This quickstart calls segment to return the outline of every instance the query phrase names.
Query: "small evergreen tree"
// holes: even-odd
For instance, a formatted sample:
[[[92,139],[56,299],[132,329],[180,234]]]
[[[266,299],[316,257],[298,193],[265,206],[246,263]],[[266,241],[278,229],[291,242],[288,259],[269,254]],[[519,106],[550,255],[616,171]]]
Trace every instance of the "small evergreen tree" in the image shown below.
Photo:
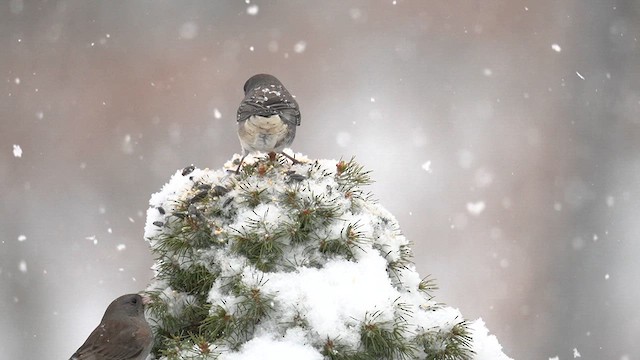
[[[368,359],[476,359],[471,323],[463,319],[458,311],[433,301],[434,281],[428,278],[421,279],[415,270],[409,241],[401,233],[396,219],[362,189],[371,182],[369,174],[356,161],[308,160],[292,165],[284,158],[272,159],[262,156],[248,156],[239,175],[228,171],[236,166],[231,160],[221,170],[197,169],[192,166],[176,173],[168,184],[151,198],[145,233],[155,257],[155,276],[148,291],[154,301],[148,310],[155,333],[154,356],[163,359],[328,359],[335,360]],[[496,341],[490,342],[499,356],[490,359],[506,359]]]

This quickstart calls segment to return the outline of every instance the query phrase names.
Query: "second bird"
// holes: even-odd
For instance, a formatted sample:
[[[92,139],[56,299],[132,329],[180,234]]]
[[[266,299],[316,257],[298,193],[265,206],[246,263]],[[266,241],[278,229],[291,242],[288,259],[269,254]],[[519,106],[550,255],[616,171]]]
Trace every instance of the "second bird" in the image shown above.
[[[270,153],[280,152],[292,143],[296,132],[296,127],[300,125],[301,118],[298,104],[280,81],[272,75],[264,74],[257,74],[248,79],[244,86],[245,96],[240,105],[237,113],[238,129],[238,134],[245,157],[250,152],[258,151]],[[238,168],[242,163],[244,156]]]

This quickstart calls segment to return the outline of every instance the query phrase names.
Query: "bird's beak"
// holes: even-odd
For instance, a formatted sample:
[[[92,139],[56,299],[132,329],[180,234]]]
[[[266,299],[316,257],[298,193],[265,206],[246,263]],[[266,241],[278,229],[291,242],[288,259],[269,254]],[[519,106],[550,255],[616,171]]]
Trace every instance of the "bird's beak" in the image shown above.
[[[142,297],[142,301],[145,306],[153,302],[152,298],[148,295],[144,293],[140,293],[142,294],[138,294]]]

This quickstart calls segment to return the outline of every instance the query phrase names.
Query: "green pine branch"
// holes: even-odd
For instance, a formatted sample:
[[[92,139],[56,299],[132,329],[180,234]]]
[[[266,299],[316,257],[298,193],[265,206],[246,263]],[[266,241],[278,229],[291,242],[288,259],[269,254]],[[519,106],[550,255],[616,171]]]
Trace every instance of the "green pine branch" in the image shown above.
[[[211,261],[217,251],[227,252],[229,257],[239,259],[257,274],[279,271],[292,271],[301,266],[321,268],[330,259],[354,261],[367,247],[376,249],[387,262],[388,280],[400,290],[404,271],[412,270],[412,253],[408,244],[391,247],[378,240],[379,232],[386,231],[387,236],[402,236],[393,219],[380,215],[371,236],[359,221],[350,221],[354,215],[367,211],[374,206],[370,196],[361,189],[371,183],[370,173],[354,160],[336,162],[335,170],[328,169],[317,162],[295,167],[296,172],[283,157],[267,158],[243,166],[239,174],[226,179],[221,183],[194,182],[191,188],[180,200],[157,209],[165,220],[152,223],[160,232],[150,239],[156,260],[154,290],[148,291],[153,300],[148,308],[157,340],[153,352],[156,356],[171,359],[214,359],[225,351],[236,350],[253,336],[257,325],[272,319],[278,306],[273,295],[264,290],[265,278],[243,279],[238,269],[230,269]],[[447,329],[410,330],[409,324],[412,314],[407,305],[396,302],[393,314],[377,311],[367,312],[363,319],[354,319],[359,328],[360,344],[357,348],[339,338],[318,339],[315,345],[327,360],[395,359],[468,360],[473,358],[472,344],[468,323],[463,320]],[[428,306],[419,311],[437,310],[440,306],[430,302],[437,287],[434,280],[426,276],[412,291],[422,294]],[[302,309],[298,309],[292,319],[281,319],[278,323],[282,330],[295,327],[309,329],[309,324]],[[233,300],[231,304],[224,302],[213,305],[208,302],[213,286],[218,294]],[[253,209],[255,215],[237,225],[237,214],[244,206]],[[278,209],[277,220],[268,220],[269,212],[258,215],[260,205],[268,205]],[[336,184],[320,190],[318,183]],[[264,180],[280,185],[264,187]]]

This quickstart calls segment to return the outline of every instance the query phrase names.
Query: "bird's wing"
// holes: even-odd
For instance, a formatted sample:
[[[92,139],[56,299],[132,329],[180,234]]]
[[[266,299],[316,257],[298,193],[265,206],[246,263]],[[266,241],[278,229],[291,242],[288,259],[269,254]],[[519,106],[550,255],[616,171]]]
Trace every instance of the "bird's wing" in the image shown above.
[[[148,327],[142,327],[134,326],[131,321],[129,319],[117,321],[107,321],[98,326],[90,335],[85,342],[71,358],[70,360],[113,360],[136,359],[145,349],[149,344],[151,337]]]
[[[275,115],[280,115],[283,120],[291,124],[300,125],[300,113],[296,102],[287,91],[281,86],[270,87],[269,85],[262,87],[258,87],[250,91],[240,105],[237,116],[237,122],[243,121],[252,116],[256,116],[269,117]]]

